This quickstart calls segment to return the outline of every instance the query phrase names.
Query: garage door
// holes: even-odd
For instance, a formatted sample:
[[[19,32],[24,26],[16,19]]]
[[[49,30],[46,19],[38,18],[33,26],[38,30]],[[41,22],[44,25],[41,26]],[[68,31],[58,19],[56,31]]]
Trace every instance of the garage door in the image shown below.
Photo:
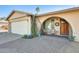
[[[11,32],[14,33],[24,35],[30,35],[31,33],[31,26],[30,22],[24,21],[19,21],[17,22],[12,22],[11,25]]]

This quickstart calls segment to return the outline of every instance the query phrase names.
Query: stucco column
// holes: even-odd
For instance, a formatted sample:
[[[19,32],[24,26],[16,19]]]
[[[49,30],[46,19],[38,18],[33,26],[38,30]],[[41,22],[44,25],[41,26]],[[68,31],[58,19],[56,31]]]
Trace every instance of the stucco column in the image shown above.
[[[41,24],[39,19],[35,19],[38,21],[36,21],[37,27],[37,33],[39,37],[41,34]]]
[[[11,33],[11,23],[12,22],[8,21],[8,32]]]

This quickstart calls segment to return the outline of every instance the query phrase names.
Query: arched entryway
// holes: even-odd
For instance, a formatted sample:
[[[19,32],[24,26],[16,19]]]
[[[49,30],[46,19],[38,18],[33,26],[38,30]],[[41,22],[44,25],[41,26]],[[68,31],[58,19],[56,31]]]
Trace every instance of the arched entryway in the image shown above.
[[[41,27],[41,33],[44,34],[49,35],[53,35],[66,36],[70,36],[68,35],[72,33],[72,30],[70,25],[65,19],[58,17],[51,17],[47,19],[43,22],[43,23]]]

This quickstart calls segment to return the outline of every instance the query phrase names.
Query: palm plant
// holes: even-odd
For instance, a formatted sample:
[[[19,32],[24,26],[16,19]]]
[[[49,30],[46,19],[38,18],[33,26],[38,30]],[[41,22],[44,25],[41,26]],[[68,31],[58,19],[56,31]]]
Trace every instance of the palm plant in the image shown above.
[[[36,17],[39,11],[39,7],[38,7],[35,9],[36,11],[35,15],[33,15],[32,22],[32,29],[31,27],[32,31],[32,36],[34,37],[38,35],[37,32],[37,26],[36,21]]]

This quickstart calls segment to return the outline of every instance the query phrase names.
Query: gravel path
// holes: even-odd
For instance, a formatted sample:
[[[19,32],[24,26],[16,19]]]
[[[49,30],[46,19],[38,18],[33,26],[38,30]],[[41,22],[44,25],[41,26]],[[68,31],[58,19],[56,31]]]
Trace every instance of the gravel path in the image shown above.
[[[48,36],[40,36],[42,37],[38,37],[31,39],[24,39],[22,38],[10,41],[6,42],[7,43],[0,44],[0,52],[14,53],[74,53],[72,52],[78,53],[79,51],[79,43],[75,42],[68,41],[67,39],[62,37]],[[6,36],[5,39],[6,41]],[[0,37],[2,37],[1,35]]]

